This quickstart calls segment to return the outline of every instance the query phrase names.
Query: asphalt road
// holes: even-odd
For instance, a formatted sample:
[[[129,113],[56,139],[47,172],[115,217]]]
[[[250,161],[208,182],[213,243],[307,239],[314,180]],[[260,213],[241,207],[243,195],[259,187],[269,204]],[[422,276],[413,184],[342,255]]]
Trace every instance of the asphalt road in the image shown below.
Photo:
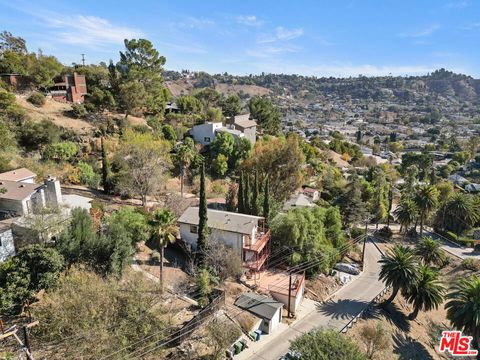
[[[370,239],[366,244],[365,249],[365,268],[363,273],[355,280],[343,287],[334,295],[330,301],[323,304],[319,304],[312,310],[302,318],[293,323],[292,326],[283,329],[266,336],[252,348],[247,349],[235,357],[235,359],[242,360],[252,359],[269,360],[276,360],[288,352],[291,341],[301,334],[318,327],[326,327],[336,330],[340,330],[355,316],[368,306],[369,302],[379,294],[384,289],[384,284],[378,280],[378,276],[380,269],[378,262],[382,255]]]

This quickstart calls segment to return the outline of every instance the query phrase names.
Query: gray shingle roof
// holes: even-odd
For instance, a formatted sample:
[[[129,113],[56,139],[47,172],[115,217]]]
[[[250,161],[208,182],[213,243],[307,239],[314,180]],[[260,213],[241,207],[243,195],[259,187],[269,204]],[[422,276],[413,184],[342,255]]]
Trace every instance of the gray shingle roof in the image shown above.
[[[44,185],[37,184],[25,183],[13,181],[0,180],[0,189],[5,189],[0,192],[0,199],[17,200],[22,200],[28,197],[35,192],[36,192],[38,188],[42,187]]]
[[[258,224],[258,220],[264,219],[261,217],[230,212],[210,209],[207,210],[208,222],[208,227],[243,234],[251,234],[253,230]],[[181,216],[178,220],[178,223],[183,223],[193,225],[198,225],[199,221],[199,207],[189,207]]]
[[[267,319],[271,320],[274,316],[278,309],[283,307],[283,304],[271,298],[251,292],[243,294],[236,300],[234,304],[240,308],[246,310],[263,319]]]

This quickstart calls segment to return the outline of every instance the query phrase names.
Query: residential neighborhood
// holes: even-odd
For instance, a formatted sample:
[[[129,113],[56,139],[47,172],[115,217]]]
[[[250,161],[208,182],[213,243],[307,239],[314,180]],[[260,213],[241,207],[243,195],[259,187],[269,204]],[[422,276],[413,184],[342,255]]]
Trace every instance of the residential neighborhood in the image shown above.
[[[163,5],[150,1],[133,4],[26,2],[19,4],[0,3],[0,18],[5,27],[0,33],[0,359],[159,360],[353,360],[478,358],[480,349],[480,97],[477,48],[479,3],[442,0],[437,4],[391,2],[387,7],[365,3],[267,3],[191,2]]]

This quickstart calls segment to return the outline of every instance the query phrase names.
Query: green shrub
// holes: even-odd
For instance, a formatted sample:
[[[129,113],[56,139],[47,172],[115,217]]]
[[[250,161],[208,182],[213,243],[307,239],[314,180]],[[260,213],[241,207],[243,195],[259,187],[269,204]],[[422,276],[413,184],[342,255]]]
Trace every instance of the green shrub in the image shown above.
[[[84,118],[87,114],[88,113],[84,105],[82,104],[73,104],[72,107],[72,113],[75,118]]]
[[[97,189],[100,183],[101,179],[101,178],[100,174],[94,172],[92,166],[87,163],[83,162],[79,162],[77,166],[80,172],[80,182],[85,185],[92,188]]]
[[[42,93],[38,92],[33,92],[27,99],[27,101],[38,107],[39,107],[43,106],[46,102],[46,98],[45,97]]]
[[[78,152],[78,146],[73,142],[67,141],[65,142],[61,142],[48,145],[43,152],[43,157],[46,159],[53,159],[57,160],[66,161],[71,160]]]

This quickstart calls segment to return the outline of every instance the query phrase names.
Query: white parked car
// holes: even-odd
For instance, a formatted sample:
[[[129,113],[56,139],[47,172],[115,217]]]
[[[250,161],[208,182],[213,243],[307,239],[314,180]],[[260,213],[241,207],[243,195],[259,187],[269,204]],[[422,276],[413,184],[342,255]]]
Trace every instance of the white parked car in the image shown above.
[[[334,268],[339,271],[345,272],[353,275],[357,275],[360,274],[360,271],[356,264],[342,263],[337,263]]]

